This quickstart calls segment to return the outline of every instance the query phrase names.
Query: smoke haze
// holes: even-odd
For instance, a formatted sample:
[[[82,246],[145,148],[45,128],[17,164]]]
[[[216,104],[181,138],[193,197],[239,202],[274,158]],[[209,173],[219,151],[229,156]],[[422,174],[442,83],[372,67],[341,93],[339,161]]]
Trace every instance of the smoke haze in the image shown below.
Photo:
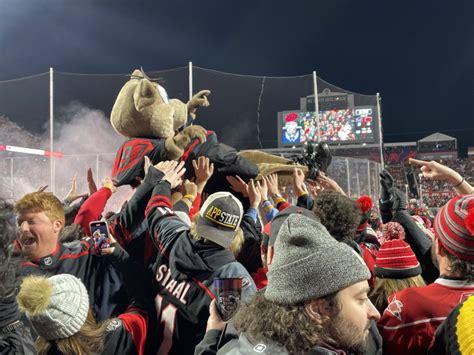
[[[87,169],[91,167],[96,184],[100,188],[102,179],[110,175],[116,152],[124,139],[113,130],[108,119],[103,112],[85,106],[76,101],[59,108],[56,114],[54,128],[54,151],[63,152],[65,157],[55,159],[55,193],[61,200],[65,197],[71,186],[72,178],[77,175],[78,193],[87,193],[88,189],[86,177]],[[0,195],[7,198],[18,199],[26,193],[36,190],[39,186],[48,185],[47,192],[52,190],[50,178],[50,159],[45,157],[5,152],[0,152],[0,166],[1,172]],[[39,149],[49,150],[49,123],[45,124],[43,134],[39,136],[34,135],[20,127],[4,116],[0,116],[0,144]],[[130,187],[121,187],[110,199],[106,210],[117,210],[126,198],[130,198]]]

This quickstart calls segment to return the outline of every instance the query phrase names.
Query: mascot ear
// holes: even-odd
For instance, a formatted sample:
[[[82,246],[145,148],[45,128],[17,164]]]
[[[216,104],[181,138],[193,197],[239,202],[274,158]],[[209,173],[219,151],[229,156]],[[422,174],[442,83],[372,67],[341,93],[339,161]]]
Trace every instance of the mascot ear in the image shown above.
[[[137,111],[141,112],[145,108],[155,103],[159,95],[158,95],[156,87],[148,80],[142,79],[136,87],[133,96],[134,104]]]

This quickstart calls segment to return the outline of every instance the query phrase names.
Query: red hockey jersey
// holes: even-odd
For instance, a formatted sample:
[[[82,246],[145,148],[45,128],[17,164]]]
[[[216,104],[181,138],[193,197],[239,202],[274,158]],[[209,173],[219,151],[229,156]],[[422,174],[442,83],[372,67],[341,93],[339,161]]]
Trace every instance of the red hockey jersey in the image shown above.
[[[434,283],[424,287],[417,287],[405,289],[390,296],[388,301],[389,303],[378,323],[379,330],[383,338],[383,354],[424,354],[428,349],[437,328],[443,321],[454,307],[470,295],[474,294],[474,282],[444,277],[440,277]]]

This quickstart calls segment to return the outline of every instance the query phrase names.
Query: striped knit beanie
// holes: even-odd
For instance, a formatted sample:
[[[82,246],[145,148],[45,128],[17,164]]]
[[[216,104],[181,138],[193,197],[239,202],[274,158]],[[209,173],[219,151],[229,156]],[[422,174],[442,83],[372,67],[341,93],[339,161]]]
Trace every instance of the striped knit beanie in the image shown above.
[[[382,229],[381,244],[385,243],[387,241],[397,239],[404,240],[406,235],[405,231],[402,225],[397,222],[388,222],[388,223],[384,225]]]
[[[380,278],[403,279],[416,276],[421,274],[421,267],[416,257],[409,244],[404,241],[405,235],[404,229],[398,222],[390,222],[384,225],[382,239],[383,243],[378,252],[375,262],[375,275]]]
[[[450,200],[440,209],[435,218],[434,223],[434,229],[436,237],[447,251],[461,260],[468,261],[474,261],[474,194],[468,195],[458,195]]]

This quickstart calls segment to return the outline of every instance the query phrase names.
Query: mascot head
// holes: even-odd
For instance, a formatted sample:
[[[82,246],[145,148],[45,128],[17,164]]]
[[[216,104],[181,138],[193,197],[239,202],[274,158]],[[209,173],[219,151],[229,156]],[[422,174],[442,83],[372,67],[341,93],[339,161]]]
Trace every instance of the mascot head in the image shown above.
[[[111,117],[111,123],[114,129],[120,134],[127,137],[149,137],[166,138],[174,136],[175,130],[183,126],[187,119],[187,105],[176,99],[169,99],[165,89],[160,85],[152,80],[141,70],[136,69],[133,72],[129,81],[123,86],[118,95],[112,110]]]

